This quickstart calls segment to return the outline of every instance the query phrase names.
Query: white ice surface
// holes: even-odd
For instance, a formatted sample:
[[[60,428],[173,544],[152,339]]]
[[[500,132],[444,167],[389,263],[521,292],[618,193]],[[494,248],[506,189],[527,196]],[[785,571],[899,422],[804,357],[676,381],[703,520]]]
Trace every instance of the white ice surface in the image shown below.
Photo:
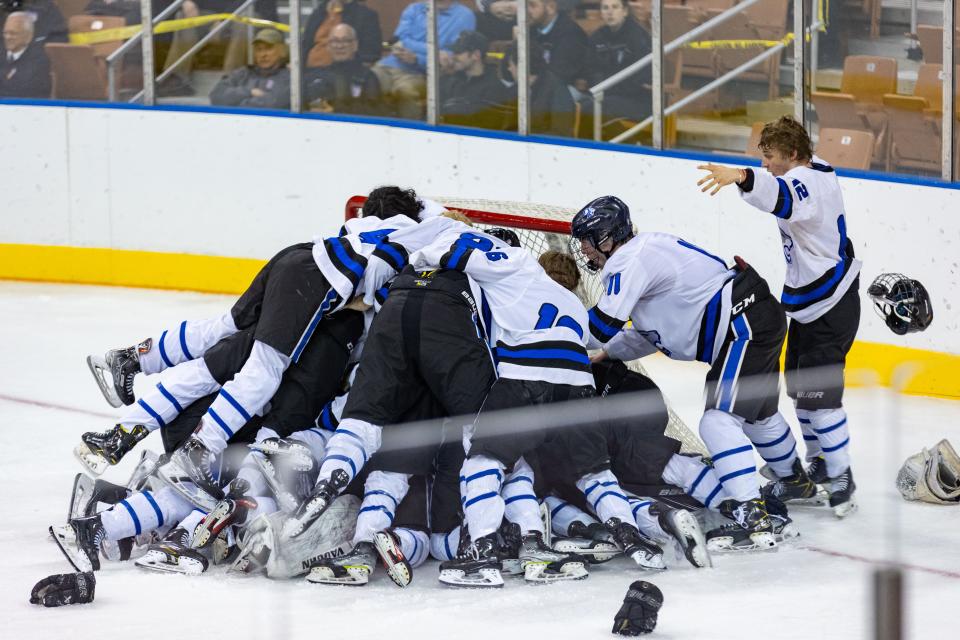
[[[905,456],[948,436],[960,446],[960,403],[908,396],[899,400],[901,423],[894,442],[888,411],[895,399],[883,391],[858,389],[847,392],[860,511],[842,522],[823,509],[793,509],[803,542],[772,553],[716,557],[713,570],[696,571],[674,560],[665,574],[645,574],[621,559],[595,568],[585,582],[533,588],[512,580],[499,592],[441,589],[433,561],[417,571],[413,586],[401,591],[379,572],[366,588],[332,587],[225,575],[220,567],[199,578],[152,574],[128,564],[104,563],[93,604],[48,610],[27,604],[30,587],[42,577],[70,569],[47,535],[47,525],[63,522],[73,476],[81,469],[70,453],[81,432],[109,427],[116,412],[105,404],[83,361],[87,354],[134,343],[184,319],[221,313],[232,302],[230,297],[115,288],[0,282],[0,546],[0,638],[90,638],[95,640],[185,637],[239,638],[496,638],[500,637],[609,638],[614,615],[631,580],[643,578],[655,582],[666,595],[655,637],[679,639],[810,638],[872,638],[870,573],[891,553],[893,522],[900,520],[901,561],[917,568],[906,571],[908,638],[939,640],[958,637],[960,592],[960,508],[905,504],[893,488],[896,471]],[[687,422],[696,425],[703,369],[654,358],[649,369]],[[124,482],[135,454],[104,477]],[[143,446],[162,449],[155,434]],[[784,403],[789,422],[796,421]]]

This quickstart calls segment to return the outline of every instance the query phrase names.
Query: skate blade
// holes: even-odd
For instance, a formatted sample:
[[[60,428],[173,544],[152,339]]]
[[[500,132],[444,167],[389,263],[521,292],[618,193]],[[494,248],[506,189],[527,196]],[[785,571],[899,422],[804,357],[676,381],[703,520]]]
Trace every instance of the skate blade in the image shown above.
[[[633,561],[642,568],[660,571],[667,569],[662,554],[650,554],[642,550],[638,550],[630,556]]]
[[[521,561],[517,558],[508,558],[501,561],[502,566],[501,573],[502,576],[520,576],[524,574],[524,570]]]
[[[691,512],[684,510],[679,510],[671,513],[671,523],[677,534],[677,541],[687,559],[695,568],[707,568],[713,566],[702,530],[699,523]]]
[[[555,541],[552,548],[556,551],[562,553],[572,553],[585,557],[590,564],[598,564],[606,562],[621,554],[621,550],[614,543],[582,539],[568,538]]]
[[[299,502],[291,493],[287,491],[277,479],[275,467],[269,459],[264,455],[253,455],[252,458],[263,476],[274,495],[281,511],[292,515],[299,507]],[[304,530],[308,526],[303,526]],[[296,537],[293,535],[287,537]]]
[[[291,468],[296,471],[303,472],[310,471],[313,467],[314,460],[307,447],[300,445],[292,445],[288,448],[281,448],[277,442],[266,441],[248,445],[251,450],[259,452],[267,456],[283,456],[289,460]]]
[[[582,562],[559,562],[529,561],[524,564],[524,580],[534,584],[547,584],[556,582],[586,579],[589,575],[585,566]]]
[[[90,497],[95,487],[95,481],[84,473],[78,473],[75,477],[74,486],[68,513],[68,520],[86,516],[87,507],[90,501]]]
[[[102,475],[110,465],[109,461],[102,456],[92,451],[86,444],[81,442],[73,450],[75,456],[85,469],[93,475],[98,476]]]
[[[152,571],[167,573],[174,573],[186,575],[200,575],[205,572],[206,568],[201,562],[195,559],[184,556],[178,556],[176,560],[172,562],[171,555],[158,550],[148,550],[146,554],[134,562],[135,566]]]
[[[98,387],[109,405],[114,408],[119,408],[125,405],[117,393],[113,384],[112,374],[109,366],[104,358],[99,356],[91,355],[86,358],[87,364],[91,372]]]
[[[229,511],[229,507],[226,503],[221,502],[202,519],[195,530],[193,539],[190,546],[195,549],[203,548],[212,543],[226,525],[221,523]]]
[[[162,481],[195,506],[208,513],[214,509],[219,501],[196,485],[189,476],[176,461],[171,460],[166,464],[158,468],[156,474]]]
[[[842,504],[832,507],[832,509],[836,517],[842,519],[852,514],[858,510],[858,506],[854,498],[852,496],[850,500]]]
[[[454,587],[463,588],[502,588],[504,584],[500,571],[496,569],[480,569],[475,572],[467,573],[460,569],[447,569],[440,571],[439,581],[443,584]]]
[[[790,507],[801,506],[821,507],[829,505],[829,494],[822,488],[818,487],[817,494],[809,498],[805,498],[789,500],[787,503]]]
[[[391,579],[397,586],[404,588],[412,582],[412,569],[401,550],[390,535],[384,532],[377,532],[374,537],[374,544],[382,563]]]
[[[306,581],[317,584],[325,584],[355,586],[363,586],[368,584],[371,571],[370,567],[363,565],[358,565],[354,566],[343,566],[337,568],[343,570],[342,572],[330,567],[323,566],[313,567],[306,577]]]
[[[77,546],[74,533],[73,528],[68,525],[51,525],[48,529],[55,543],[68,561],[77,572],[88,572],[93,571],[92,563],[86,553]]]
[[[748,539],[744,540],[738,544],[735,544],[733,536],[723,536],[714,538],[708,541],[707,546],[708,550],[712,553],[725,553],[742,552],[765,551],[775,551],[778,545],[775,534],[767,532],[753,533]]]

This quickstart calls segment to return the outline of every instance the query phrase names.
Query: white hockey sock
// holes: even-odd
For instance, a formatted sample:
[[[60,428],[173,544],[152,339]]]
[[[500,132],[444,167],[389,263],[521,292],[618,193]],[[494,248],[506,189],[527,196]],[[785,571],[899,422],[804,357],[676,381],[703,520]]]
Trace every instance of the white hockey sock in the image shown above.
[[[447,533],[431,533],[430,538],[430,555],[436,559],[442,561],[450,560],[455,557],[459,546],[460,530],[459,526]]]
[[[294,433],[290,436],[290,440],[298,442],[309,448],[314,459],[318,461],[323,459],[326,454],[326,446],[329,439],[335,432],[312,427],[312,428]]]
[[[267,482],[253,458],[256,456],[261,457],[264,455],[258,452],[252,451],[246,455],[236,477],[243,480],[250,484],[248,491],[250,495],[262,495],[268,492],[268,486]]]
[[[599,522],[597,520],[577,507],[555,496],[546,496],[545,503],[550,510],[551,516],[551,527],[554,535],[565,536],[569,535],[569,528],[572,523],[577,521],[587,525]]]
[[[796,413],[803,435],[805,446],[805,460],[809,463],[815,458],[823,454],[822,449],[816,434],[813,429],[809,415],[814,412],[808,410],[796,409]]]
[[[400,540],[401,549],[405,557],[413,569],[423,564],[428,557],[431,546],[427,533],[423,531],[404,528],[395,528],[394,532]]]
[[[467,457],[462,467],[460,477],[461,500],[463,504],[464,517],[471,539],[476,540],[497,531],[503,519],[505,508],[504,501],[500,494],[504,466],[501,462],[482,455]]]
[[[326,455],[321,462],[319,479],[329,479],[336,469],[342,469],[348,474],[350,482],[357,475],[366,463],[370,456],[380,448],[382,428],[364,421],[353,419],[345,419],[327,442]]]
[[[202,357],[206,351],[224,337],[238,332],[230,311],[218,317],[192,321],[183,321],[176,329],[163,331],[160,336],[153,339],[153,348],[148,352],[140,356],[141,371],[145,374],[153,374],[187,361]]]
[[[159,492],[144,491],[134,494],[100,514],[107,540],[117,540],[161,528],[166,523],[178,523],[192,511],[194,506],[170,487],[164,487]]]
[[[634,518],[634,520],[639,531],[649,538],[656,540],[663,540],[668,537],[659,524],[658,518],[650,513],[650,508],[654,503],[651,499],[647,498],[630,497],[629,502]]]
[[[700,457],[689,456],[674,454],[668,462],[662,474],[663,480],[669,484],[682,488],[685,492],[708,508],[716,510],[721,502],[730,497],[724,490],[713,467],[706,465]]]
[[[848,469],[850,465],[849,444],[850,439],[846,413],[841,407],[835,409],[809,410],[797,410],[798,415],[809,420],[809,425],[817,438],[825,460],[828,477],[835,478]]]
[[[633,519],[628,500],[617,479],[609,469],[586,475],[577,480],[577,486],[584,494],[588,503],[601,522],[606,522],[614,516],[622,522],[632,523]]]
[[[244,524],[249,524],[262,515],[268,515],[274,513],[280,509],[275,499],[271,496],[256,496],[253,498],[257,504],[257,507],[249,511]]]
[[[196,400],[218,390],[220,386],[210,373],[203,359],[197,359],[179,365],[164,372],[159,383],[152,387],[124,412],[118,423],[128,430],[139,424],[147,427],[150,431],[164,427],[181,413],[183,409]]]
[[[797,459],[796,442],[788,424],[781,413],[778,412],[766,419],[754,422],[744,422],[743,430],[751,441],[759,454],[780,478],[792,475],[793,461]]]
[[[218,453],[226,448],[227,441],[255,415],[259,414],[264,406],[273,396],[279,386],[284,372],[289,365],[290,359],[275,349],[259,341],[255,341],[248,358],[238,373],[221,388],[220,392],[202,418],[200,427],[196,435],[211,452]]]
[[[534,474],[532,469],[525,460],[521,457],[505,480],[501,492],[505,506],[505,516],[508,521],[519,525],[522,533],[537,531],[545,535],[543,523],[540,513],[539,501],[534,493]]]
[[[352,544],[355,545],[363,541],[371,542],[375,533],[388,528],[392,526],[397,508],[407,494],[409,487],[409,475],[394,472],[374,471],[369,474],[364,486],[364,495],[358,515]]]
[[[742,427],[742,420],[730,413],[714,409],[708,409],[700,420],[699,432],[710,454],[714,468],[720,482],[729,496],[738,501],[743,502],[759,497],[759,481],[757,477],[753,448]]]
[[[194,507],[190,513],[180,521],[180,523],[176,526],[184,529],[188,534],[187,544],[191,544],[197,526],[203,518],[207,515],[206,512]]]

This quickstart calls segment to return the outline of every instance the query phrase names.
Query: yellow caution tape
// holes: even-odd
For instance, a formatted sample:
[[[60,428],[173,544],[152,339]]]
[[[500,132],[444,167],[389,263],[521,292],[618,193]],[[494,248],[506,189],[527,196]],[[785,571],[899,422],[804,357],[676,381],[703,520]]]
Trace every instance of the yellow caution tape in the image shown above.
[[[154,26],[154,34],[168,33],[203,26],[214,22],[231,21],[262,28],[273,28],[282,32],[289,32],[289,25],[250,17],[223,13],[194,17],[162,21]],[[78,33],[71,33],[69,39],[71,44],[92,44],[125,40],[138,34],[142,28],[139,24],[131,26]]]

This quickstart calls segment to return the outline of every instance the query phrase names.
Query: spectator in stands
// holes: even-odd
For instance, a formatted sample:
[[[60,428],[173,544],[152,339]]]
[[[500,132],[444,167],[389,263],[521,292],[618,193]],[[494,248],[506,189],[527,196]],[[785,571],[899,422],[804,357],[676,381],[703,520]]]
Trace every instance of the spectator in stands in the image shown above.
[[[223,77],[212,90],[210,96],[211,104],[217,105],[262,108],[287,109],[290,105],[290,73],[286,66],[286,47],[282,34],[275,29],[267,28],[257,32],[253,41],[254,55],[254,66],[240,68]]]
[[[604,25],[592,34],[589,40],[589,54],[587,60],[587,80],[591,86],[613,75],[651,52],[652,42],[649,34],[632,16],[626,0],[601,0],[601,15]],[[651,72],[649,67],[607,90],[604,94],[603,113],[606,119],[616,118],[645,119],[651,112]]]
[[[397,102],[397,111],[400,118],[423,119],[423,99],[426,93],[425,69],[426,65],[427,2],[418,2],[405,7],[394,35],[392,53],[378,62],[373,68],[383,91]],[[451,0],[436,0],[437,12],[437,39],[440,50],[440,66],[449,69],[452,59],[449,48],[463,30],[475,30],[475,18],[473,13],[464,6]]]
[[[529,132],[535,134],[544,134],[568,137],[575,136],[576,108],[570,92],[564,82],[553,73],[544,58],[539,45],[535,42],[530,42],[528,79],[530,86],[529,103],[530,109]],[[506,58],[507,65],[506,76],[516,87],[517,67],[517,46],[514,42],[508,50]],[[513,116],[511,129],[516,129],[516,117]],[[517,98],[513,97],[511,104],[516,109]],[[511,90],[515,97],[515,88]]]
[[[49,98],[51,91],[50,65],[42,44],[34,39],[35,15],[27,12],[13,12],[8,15],[3,25],[3,38],[4,48],[3,57],[0,61],[0,97],[37,98]]]
[[[490,41],[509,41],[513,39],[513,29],[517,22],[517,0],[476,0],[477,9],[476,14],[477,31],[484,35]]]
[[[378,14],[364,4],[356,0],[321,0],[310,16],[303,34],[303,54],[304,66],[308,68],[326,66],[332,63],[331,51],[326,44],[331,32],[338,24],[346,24],[352,27],[355,32],[358,43],[357,58],[361,63],[374,64],[381,56],[383,47],[380,22]]]
[[[504,120],[504,105],[514,98],[515,90],[511,90],[499,77],[496,68],[485,63],[489,42],[484,35],[476,31],[463,31],[451,47],[452,59],[452,73],[442,76],[440,82],[441,118],[444,123],[487,128],[500,128]]]
[[[22,0],[18,2],[6,2],[0,3],[0,24],[4,23],[10,13],[15,12],[24,12],[32,14],[34,18],[33,31],[34,31],[33,40],[40,45],[47,43],[64,43],[68,41],[68,28],[63,15],[57,5],[51,0]]]
[[[327,41],[331,63],[325,67],[306,71],[304,82],[304,93],[311,110],[315,111],[373,115],[379,113],[381,92],[379,83],[375,75],[358,58],[358,35],[352,26],[342,23],[335,26],[330,32]]]
[[[586,89],[585,74],[585,65],[588,49],[588,40],[586,35],[567,13],[559,11],[557,0],[527,0],[528,22],[530,26],[531,40],[539,43],[543,52],[543,57],[550,71],[568,85],[573,85],[582,91]]]

